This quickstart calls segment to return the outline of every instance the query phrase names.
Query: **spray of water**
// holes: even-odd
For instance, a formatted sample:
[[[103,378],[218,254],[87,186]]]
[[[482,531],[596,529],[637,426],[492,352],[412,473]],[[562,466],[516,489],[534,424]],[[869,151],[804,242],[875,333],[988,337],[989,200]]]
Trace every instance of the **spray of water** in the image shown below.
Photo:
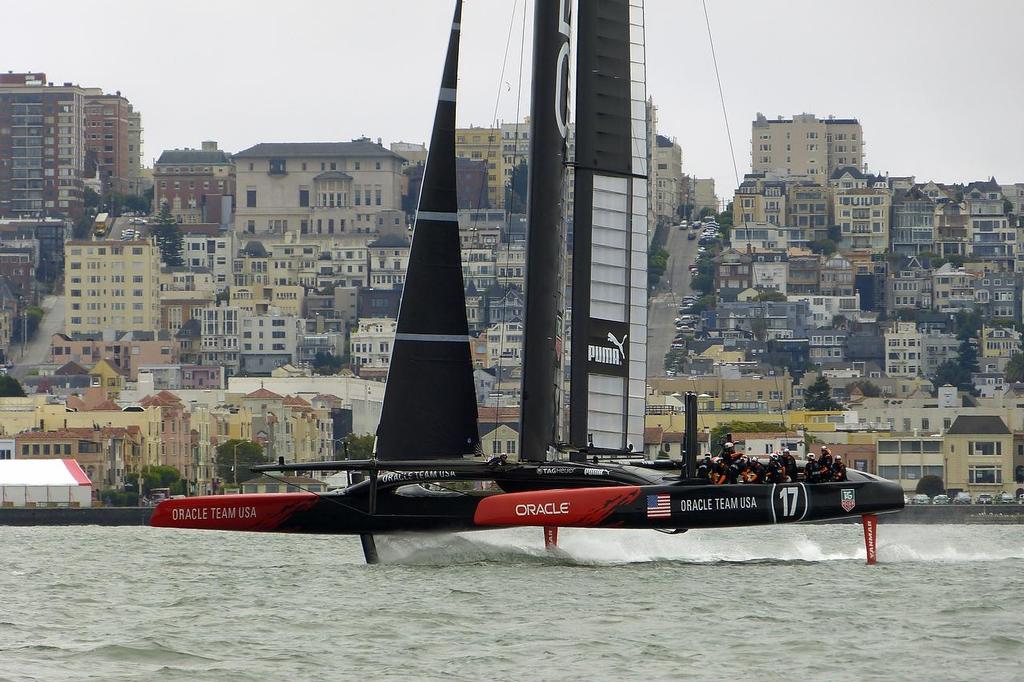
[[[865,551],[859,524],[732,529],[696,530],[680,535],[666,535],[652,531],[561,529],[557,551],[545,551],[541,529],[520,528],[434,536],[394,536],[378,538],[378,547],[385,563],[439,565],[466,564],[487,562],[610,565],[655,562],[693,563],[865,561]],[[994,529],[980,542],[970,525],[900,525],[888,524],[879,529],[879,561],[883,563],[920,562],[968,562],[1024,559],[1024,537],[1016,526]]]

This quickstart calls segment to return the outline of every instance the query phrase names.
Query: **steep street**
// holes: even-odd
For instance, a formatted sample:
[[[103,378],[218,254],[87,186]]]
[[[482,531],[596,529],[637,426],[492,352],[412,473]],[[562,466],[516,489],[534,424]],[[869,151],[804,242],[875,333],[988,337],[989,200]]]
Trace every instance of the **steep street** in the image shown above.
[[[695,260],[698,247],[697,240],[687,240],[687,231],[672,227],[665,248],[670,254],[667,269],[657,290],[649,300],[648,323],[648,346],[647,371],[649,376],[661,376],[664,372],[664,358],[675,335],[674,319],[678,316],[679,301],[681,297],[691,292],[689,267]]]
[[[49,353],[52,335],[64,330],[65,304],[65,296],[50,296],[43,298],[42,307],[45,313],[35,334],[24,347],[20,344],[12,346],[10,356],[15,365],[10,374],[20,378],[26,376],[30,368],[49,361]]]

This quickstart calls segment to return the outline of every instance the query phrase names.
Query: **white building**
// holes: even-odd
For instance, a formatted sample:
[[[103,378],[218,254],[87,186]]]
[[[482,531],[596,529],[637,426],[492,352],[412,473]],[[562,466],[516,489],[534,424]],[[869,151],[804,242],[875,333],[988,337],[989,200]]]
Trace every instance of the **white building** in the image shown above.
[[[365,375],[383,379],[389,366],[391,351],[397,327],[397,320],[388,318],[366,318],[359,320],[357,329],[352,331],[350,339],[350,352],[353,364],[359,371],[360,375],[364,377],[364,370],[371,370]]]
[[[855,292],[850,296],[826,296],[807,294],[791,295],[786,298],[790,301],[804,301],[808,303],[810,314],[810,323],[814,328],[832,327],[834,318],[839,315],[850,321],[859,320],[860,310],[859,292]]]
[[[252,313],[244,310],[240,315],[240,330],[239,349],[240,371],[250,374],[266,373],[283,364],[295,362],[298,340],[304,334],[305,320],[293,315],[288,315],[275,308],[271,308],[265,313]]]
[[[493,325],[485,331],[488,365],[492,367],[502,363],[510,366],[521,362],[521,358],[523,338],[523,325],[519,322],[508,322]]]
[[[369,264],[369,279],[371,287],[377,289],[400,289],[404,286],[410,251],[410,242],[404,238],[393,235],[385,235],[367,245]]]
[[[923,339],[914,322],[896,322],[891,329],[884,334],[885,361],[885,372],[891,377],[916,377],[922,374],[922,355]]]

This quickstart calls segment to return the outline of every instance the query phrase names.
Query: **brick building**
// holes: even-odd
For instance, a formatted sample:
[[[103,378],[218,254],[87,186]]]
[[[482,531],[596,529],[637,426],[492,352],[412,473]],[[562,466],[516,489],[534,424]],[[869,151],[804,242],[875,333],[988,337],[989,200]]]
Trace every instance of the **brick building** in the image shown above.
[[[154,211],[165,203],[169,205],[172,214],[180,223],[213,223],[225,225],[230,223],[235,187],[235,167],[229,154],[219,149],[215,141],[203,141],[201,149],[165,150],[153,166],[154,193]]]

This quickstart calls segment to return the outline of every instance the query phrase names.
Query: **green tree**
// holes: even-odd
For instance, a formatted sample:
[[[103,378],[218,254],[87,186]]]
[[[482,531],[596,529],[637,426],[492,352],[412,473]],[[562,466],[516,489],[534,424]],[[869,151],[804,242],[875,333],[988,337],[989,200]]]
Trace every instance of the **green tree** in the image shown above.
[[[186,483],[181,480],[179,471],[174,467],[163,465],[153,465],[142,468],[142,493],[147,494],[155,488],[170,488],[172,494],[185,494]],[[130,474],[126,478],[133,486],[138,484],[138,475]]]
[[[315,354],[313,361],[313,369],[315,373],[322,375],[334,375],[344,367],[346,363],[344,359],[340,358],[329,352],[320,351]]]
[[[83,200],[84,208],[88,210],[94,211],[99,208],[100,198],[99,194],[89,187],[85,187],[83,191]]]
[[[760,291],[758,295],[753,300],[756,302],[785,302],[788,300],[786,295],[776,290],[769,289]]]
[[[815,381],[805,390],[804,397],[804,407],[808,410],[837,410],[842,408],[832,397],[832,390],[827,378],[820,374]]]
[[[180,266],[185,263],[182,256],[183,244],[183,238],[178,224],[171,213],[169,206],[165,202],[161,206],[156,225],[152,231],[161,253],[161,259],[167,266]]]
[[[650,289],[655,288],[666,270],[668,263],[669,254],[664,248],[654,248],[649,251],[648,264],[648,285]]]
[[[970,338],[963,338],[958,349],[958,360],[960,365],[968,374],[972,373],[976,373],[980,371],[977,350],[974,344]]]
[[[149,214],[150,210],[150,201],[146,198],[142,196],[131,194],[122,194],[123,207],[126,211],[144,214]]]
[[[224,483],[239,483],[251,477],[250,468],[255,465],[267,463],[263,448],[260,444],[249,440],[231,439],[217,446],[217,465],[216,470],[217,476]]]
[[[866,397],[879,397],[881,394],[881,389],[875,384],[867,380],[857,380],[847,384],[847,393],[851,392],[856,389],[860,391],[860,393]]]
[[[976,338],[979,334],[983,321],[981,314],[976,310],[972,310],[966,311],[960,311],[955,314],[954,319],[957,334],[957,338],[961,340],[972,338]]]
[[[735,421],[721,424],[712,428],[709,435],[709,447],[711,453],[716,454],[720,452],[729,434],[740,433],[784,433],[788,430],[785,424],[776,422],[758,422]]]
[[[1010,358],[1006,367],[1006,381],[1014,383],[1024,381],[1024,354],[1020,353],[1015,353]]]
[[[4,375],[0,377],[0,397],[25,397],[26,395],[22,386],[14,376]]]
[[[767,337],[768,325],[767,321],[762,317],[753,317],[750,321],[750,330],[754,336],[755,339],[759,341],[765,341]]]
[[[513,170],[511,178],[509,182],[506,186],[506,205],[512,213],[525,213],[526,207],[529,169],[526,160],[521,160]]]
[[[366,459],[370,459],[372,454],[375,438],[372,434],[357,435],[353,433],[349,433],[344,439],[344,445],[347,451],[347,459],[355,459],[359,460]]]
[[[919,480],[914,491],[918,494],[925,494],[931,497],[945,493],[945,488],[943,480],[940,476],[934,475],[926,475]]]
[[[837,249],[837,245],[835,241],[825,238],[827,239],[816,240],[809,243],[808,246],[813,253],[820,254],[827,256],[834,254]]]
[[[970,374],[966,369],[961,366],[959,362],[952,360],[947,360],[938,366],[935,374],[931,380],[936,388],[948,384],[957,387],[971,387]]]

